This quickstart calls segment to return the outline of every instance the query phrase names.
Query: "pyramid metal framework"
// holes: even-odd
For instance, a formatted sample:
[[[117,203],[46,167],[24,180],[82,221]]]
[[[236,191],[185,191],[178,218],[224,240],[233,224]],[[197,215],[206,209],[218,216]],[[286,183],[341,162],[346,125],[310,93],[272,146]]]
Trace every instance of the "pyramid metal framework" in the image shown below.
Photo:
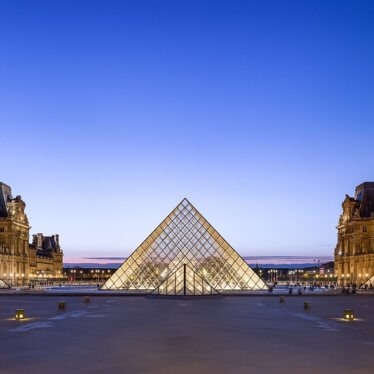
[[[6,283],[1,279],[0,280],[0,289],[2,289],[6,288],[6,289],[10,288],[8,284]]]
[[[183,199],[177,206],[130,256],[125,261],[121,266],[104,284],[100,289],[105,290],[153,291],[173,274],[185,264],[195,273],[206,281],[211,287],[220,292],[246,291],[261,290],[269,288],[262,280],[248,265],[242,258],[208,222],[187,199]],[[180,289],[176,286],[175,293]]]
[[[185,264],[184,264],[179,268],[172,274],[159,286],[154,290],[152,291],[151,295],[166,295],[192,296],[215,295],[219,295],[219,292],[214,289],[208,282],[195,272],[191,268]]]

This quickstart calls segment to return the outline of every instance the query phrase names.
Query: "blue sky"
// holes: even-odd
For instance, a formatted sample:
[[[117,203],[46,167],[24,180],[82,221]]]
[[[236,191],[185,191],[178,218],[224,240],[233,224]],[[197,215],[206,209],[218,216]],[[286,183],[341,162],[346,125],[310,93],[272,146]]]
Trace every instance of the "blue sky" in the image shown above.
[[[127,255],[140,243],[183,197],[187,197],[242,255],[330,255],[335,245],[337,221],[345,193],[353,194],[355,185],[374,178],[374,5],[372,1],[160,1],[30,1],[1,1],[0,6],[0,135],[2,155],[0,180],[11,185],[15,195],[20,193],[26,202],[33,232],[60,233],[66,259]]]

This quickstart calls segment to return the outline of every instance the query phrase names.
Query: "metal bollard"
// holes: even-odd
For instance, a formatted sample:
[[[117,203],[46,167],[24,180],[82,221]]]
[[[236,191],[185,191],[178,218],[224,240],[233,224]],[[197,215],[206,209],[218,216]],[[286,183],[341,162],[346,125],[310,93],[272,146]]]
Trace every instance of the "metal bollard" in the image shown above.
[[[309,302],[305,301],[304,304],[304,310],[311,310],[311,304]]]
[[[285,303],[285,300],[284,296],[281,296],[279,301],[281,302],[279,303]]]
[[[65,310],[66,306],[66,305],[65,301],[59,301],[58,304],[58,308],[61,312],[61,310]]]

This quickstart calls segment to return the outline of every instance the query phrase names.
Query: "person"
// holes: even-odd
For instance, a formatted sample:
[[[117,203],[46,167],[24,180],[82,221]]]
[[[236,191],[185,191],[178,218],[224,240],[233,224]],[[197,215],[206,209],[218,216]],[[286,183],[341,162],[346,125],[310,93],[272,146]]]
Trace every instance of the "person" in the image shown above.
[[[292,287],[290,287],[289,290],[289,295],[292,295],[293,291]]]
[[[300,287],[298,290],[298,296],[301,296],[302,295],[302,291]]]

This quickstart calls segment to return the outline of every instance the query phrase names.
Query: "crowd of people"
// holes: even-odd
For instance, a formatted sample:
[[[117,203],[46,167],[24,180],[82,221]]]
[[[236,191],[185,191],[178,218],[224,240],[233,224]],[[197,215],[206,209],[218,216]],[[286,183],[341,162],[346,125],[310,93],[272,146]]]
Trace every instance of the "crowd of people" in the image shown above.
[[[281,289],[285,287],[288,291],[288,295],[296,294],[301,296],[304,291],[325,290],[329,290],[337,289],[338,285],[335,283],[329,283],[324,284],[315,282],[309,283],[296,283],[292,284],[288,283],[286,284],[278,285],[278,282],[275,282],[269,285],[269,293],[272,293],[275,288]],[[358,289],[363,289],[369,291],[374,290],[373,284],[358,285],[354,283],[342,287],[341,293],[345,295],[351,295],[355,294]]]

